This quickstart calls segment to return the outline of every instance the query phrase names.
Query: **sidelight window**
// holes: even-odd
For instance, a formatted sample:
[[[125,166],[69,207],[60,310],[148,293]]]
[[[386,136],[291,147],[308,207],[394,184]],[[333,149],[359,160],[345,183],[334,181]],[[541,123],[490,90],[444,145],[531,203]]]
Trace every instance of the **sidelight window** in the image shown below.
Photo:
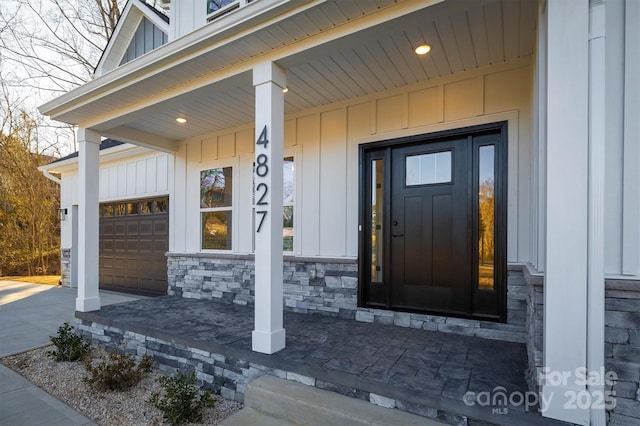
[[[371,282],[384,282],[383,273],[383,268],[384,254],[383,249],[384,245],[383,234],[383,201],[384,159],[375,159],[371,161],[371,228]]]
[[[478,267],[478,288],[481,290],[494,290],[495,284],[495,261],[494,263],[495,252],[495,149],[494,145],[485,145],[478,148],[478,204],[478,234],[477,249],[478,257],[477,261]]]

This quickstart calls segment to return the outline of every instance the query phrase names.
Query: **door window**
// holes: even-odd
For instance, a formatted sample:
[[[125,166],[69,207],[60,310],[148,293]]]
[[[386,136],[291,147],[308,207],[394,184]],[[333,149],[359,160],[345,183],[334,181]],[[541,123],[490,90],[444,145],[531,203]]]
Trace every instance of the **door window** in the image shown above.
[[[405,168],[406,172],[406,177],[405,181],[406,186],[410,186],[430,184],[447,183],[451,182],[452,178],[452,158],[451,151],[441,152],[407,156]]]

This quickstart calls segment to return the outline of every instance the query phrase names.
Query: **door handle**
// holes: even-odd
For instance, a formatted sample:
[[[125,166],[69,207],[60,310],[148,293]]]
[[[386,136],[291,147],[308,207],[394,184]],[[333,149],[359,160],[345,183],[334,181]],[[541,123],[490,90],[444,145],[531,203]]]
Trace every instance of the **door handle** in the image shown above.
[[[394,234],[391,236],[396,237],[404,237],[404,234]]]

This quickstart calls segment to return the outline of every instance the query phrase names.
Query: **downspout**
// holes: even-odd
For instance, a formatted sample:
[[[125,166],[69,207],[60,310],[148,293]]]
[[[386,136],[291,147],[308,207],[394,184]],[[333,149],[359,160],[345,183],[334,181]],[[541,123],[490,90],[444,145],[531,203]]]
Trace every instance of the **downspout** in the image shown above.
[[[588,388],[591,396],[590,425],[606,426],[606,416],[604,404],[593,403],[603,400],[605,389],[604,364],[605,293],[604,272],[604,206],[605,184],[605,147],[606,143],[605,122],[606,67],[605,54],[605,6],[603,0],[590,0],[589,67],[589,137],[588,188],[588,246],[587,279],[587,367],[590,377],[596,377],[600,380],[588,384]]]

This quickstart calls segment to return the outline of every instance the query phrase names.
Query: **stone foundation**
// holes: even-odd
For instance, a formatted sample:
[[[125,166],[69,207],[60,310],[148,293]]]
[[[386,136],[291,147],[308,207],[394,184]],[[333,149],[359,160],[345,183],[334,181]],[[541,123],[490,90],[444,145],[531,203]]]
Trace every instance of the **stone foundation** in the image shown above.
[[[527,374],[527,379],[530,389],[538,390],[539,385],[538,379],[543,367],[543,332],[544,298],[543,287],[544,279],[542,275],[533,275],[527,266],[522,266],[523,277],[526,284],[527,291],[526,296],[526,319],[527,345],[529,368]]]
[[[356,261],[347,259],[317,259],[285,257],[283,275],[284,306],[286,310],[303,313],[318,313],[331,316],[354,319],[357,306],[357,280],[358,270]],[[241,305],[254,304],[254,287],[255,277],[253,256],[246,255],[168,254],[168,294],[197,299],[220,299]]]
[[[360,321],[385,324],[523,343],[526,339],[525,329],[527,288],[521,267],[508,268],[507,323],[501,323],[358,307],[358,265],[356,259],[334,259],[306,258],[285,256],[283,275],[284,309],[295,312],[331,316]],[[220,299],[240,305],[252,305],[254,301],[254,259],[252,255],[194,254],[168,253],[168,294],[186,298],[205,299]]]
[[[61,249],[61,263],[60,261],[61,269],[61,285],[67,287],[71,287],[71,249]]]
[[[614,391],[616,406],[608,413],[610,425],[640,425],[640,281],[606,279],[605,284],[605,369],[616,373],[618,380],[615,385],[609,386],[608,391]],[[532,275],[527,267],[522,267],[527,288],[527,313],[526,322],[529,368],[527,379],[531,389],[539,389],[538,377],[543,365],[543,352],[544,280],[541,275]]]
[[[120,351],[134,355],[138,361],[146,354],[152,356],[155,364],[159,369],[169,375],[173,374],[178,370],[184,374],[189,374],[195,370],[200,386],[221,394],[224,398],[243,402],[247,384],[256,377],[266,373],[257,366],[252,366],[246,361],[214,353],[149,336],[89,321],[76,319],[76,331],[93,344],[102,347],[111,352]]]
[[[615,393],[616,404],[609,414],[609,425],[640,425],[640,282],[636,281],[614,280],[606,280],[605,314],[605,367],[607,371],[614,371],[619,379],[612,389]]]

